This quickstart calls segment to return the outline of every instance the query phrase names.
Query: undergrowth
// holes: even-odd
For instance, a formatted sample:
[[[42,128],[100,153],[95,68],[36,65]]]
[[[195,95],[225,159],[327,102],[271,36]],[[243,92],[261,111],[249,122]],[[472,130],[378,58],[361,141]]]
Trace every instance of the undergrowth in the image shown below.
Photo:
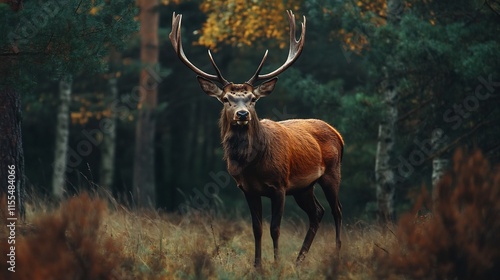
[[[353,225],[345,225],[342,233],[343,245],[340,253],[335,248],[335,231],[332,225],[323,223],[305,260],[299,267],[295,267],[295,260],[306,232],[306,222],[283,221],[280,241],[281,261],[274,264],[270,234],[263,234],[263,270],[258,272],[252,266],[254,245],[250,218],[230,219],[194,212],[183,216],[152,211],[132,211],[115,203],[85,193],[68,199],[57,207],[41,202],[27,204],[27,220],[16,228],[16,273],[7,272],[8,231],[5,227],[0,230],[0,268],[5,279],[491,279],[500,274],[499,248],[500,212],[500,173],[491,167],[478,151],[468,158],[460,151],[455,155],[453,168],[439,184],[436,203],[432,207],[429,195],[424,191],[412,212],[403,215],[397,225],[375,225],[359,222]],[[0,207],[6,209],[5,198]]]
[[[452,170],[443,177],[438,184],[433,199],[424,189],[412,212],[406,214],[401,217],[398,227],[397,238],[388,253],[379,253],[380,267],[378,276],[385,279],[391,277],[403,277],[417,279],[496,279],[500,273],[500,167],[492,168],[479,150],[468,156],[460,150],[455,153]]]

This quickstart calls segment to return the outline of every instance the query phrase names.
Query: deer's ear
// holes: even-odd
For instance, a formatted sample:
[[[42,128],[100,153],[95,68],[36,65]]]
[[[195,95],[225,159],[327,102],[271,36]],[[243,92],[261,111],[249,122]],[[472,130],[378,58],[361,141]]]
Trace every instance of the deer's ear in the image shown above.
[[[255,89],[254,93],[258,98],[267,96],[268,95],[273,91],[276,83],[278,79],[276,76],[275,78],[268,80],[264,82]]]
[[[219,99],[223,96],[222,95],[223,91],[214,83],[211,81],[202,77],[198,76],[197,78],[200,85],[203,91],[208,95],[212,97],[215,97]]]

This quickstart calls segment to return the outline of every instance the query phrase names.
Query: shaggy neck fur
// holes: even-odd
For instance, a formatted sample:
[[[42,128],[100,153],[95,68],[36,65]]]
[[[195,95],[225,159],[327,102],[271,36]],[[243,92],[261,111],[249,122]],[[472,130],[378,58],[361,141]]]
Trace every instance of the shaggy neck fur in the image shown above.
[[[226,118],[223,111],[220,121],[221,131],[221,137],[224,150],[224,158],[228,163],[229,170],[240,170],[249,165],[255,160],[260,158],[266,147],[264,131],[255,112],[251,112],[251,121],[246,126],[240,126],[231,124],[231,121]]]

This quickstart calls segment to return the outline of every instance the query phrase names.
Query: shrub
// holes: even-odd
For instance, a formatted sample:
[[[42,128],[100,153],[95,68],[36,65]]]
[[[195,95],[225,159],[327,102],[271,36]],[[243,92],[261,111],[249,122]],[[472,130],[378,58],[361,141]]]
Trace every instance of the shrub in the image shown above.
[[[103,227],[101,221],[107,209],[107,205],[103,200],[91,198],[88,194],[83,194],[77,197],[71,198],[65,202],[54,212],[36,217],[30,231],[23,233],[21,230],[16,238],[16,266],[15,279],[118,279],[120,274],[120,265],[123,259],[121,255],[121,249],[109,235]],[[6,263],[2,261],[1,269],[7,271]],[[2,247],[8,242],[2,242]]]
[[[457,151],[454,156],[453,169],[445,175],[436,187],[432,214],[422,215],[420,211],[424,205],[431,205],[431,199],[427,192],[423,191],[413,211],[403,216],[400,220],[397,233],[397,241],[388,253],[379,253],[378,260],[380,268],[378,276],[385,279],[399,275],[420,279],[493,279],[500,275],[500,179],[499,168],[491,168],[481,152],[477,151],[466,157],[463,151]]]

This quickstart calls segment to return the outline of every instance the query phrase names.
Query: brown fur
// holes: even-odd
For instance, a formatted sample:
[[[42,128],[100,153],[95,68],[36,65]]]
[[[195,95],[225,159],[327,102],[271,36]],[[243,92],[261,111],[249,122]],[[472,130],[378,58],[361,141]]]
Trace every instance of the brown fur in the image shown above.
[[[239,85],[230,84],[217,94],[211,92],[207,93],[220,99],[225,104],[220,117],[221,137],[224,150],[224,158],[227,162],[228,171],[236,181],[239,188],[245,193],[252,215],[256,245],[255,265],[260,267],[260,237],[262,233],[262,218],[260,196],[266,196],[271,198],[273,205],[273,217],[271,223],[271,233],[274,243],[276,260],[278,255],[279,226],[282,214],[285,195],[293,195],[301,208],[308,214],[310,221],[310,228],[296,262],[303,260],[311,244],[324,212],[323,208],[314,196],[313,185],[317,182],[322,186],[335,218],[337,234],[336,243],[340,249],[341,207],[338,196],[341,173],[340,169],[344,143],[340,134],[331,126],[324,121],[313,119],[298,119],[276,122],[269,120],[259,120],[251,98],[260,97],[257,90],[247,84]],[[237,111],[248,111],[248,125],[237,125]]]
[[[255,267],[261,267],[262,210],[261,196],[271,197],[272,208],[271,233],[273,243],[275,260],[279,259],[278,242],[280,232],[280,224],[284,209],[285,195],[293,195],[297,203],[309,216],[310,226],[297,259],[297,264],[304,258],[314,238],[325,209],[320,205],[313,192],[313,187],[316,182],[320,184],[331,207],[335,221],[337,249],[341,247],[340,233],[342,214],[338,194],[341,174],[340,169],[344,143],[340,134],[331,126],[321,120],[293,120],[278,122],[267,120],[259,121],[254,107],[257,100],[270,94],[277,81],[277,76],[293,64],[301,54],[304,45],[307,19],[303,17],[301,37],[298,41],[295,37],[296,27],[293,11],[287,10],[291,37],[288,57],[284,64],[274,71],[261,75],[260,73],[267,57],[267,51],[254,75],[245,84],[234,84],[224,79],[209,50],[210,60],[216,72],[216,75],[206,73],[195,66],[188,60],[183,51],[180,29],[182,16],[174,13],[172,19],[172,30],[169,37],[174,48],[181,61],[198,75],[197,79],[203,91],[224,104],[220,119],[221,137],[229,173],[234,177],[238,186],[244,193],[250,209],[255,241]],[[265,81],[256,87],[252,86],[258,81]],[[213,81],[220,82],[222,89],[217,86]]]
[[[258,121],[255,111],[250,112],[254,117],[247,127],[232,127],[223,111],[220,123],[226,128],[222,130],[221,136],[224,149],[224,158],[227,162],[230,175],[240,178],[238,183],[244,184],[245,179],[241,177],[241,172],[253,170],[258,173],[250,177],[261,179],[262,184],[270,183],[282,185],[287,192],[291,191],[289,182],[293,178],[304,177],[311,171],[313,167],[320,166],[326,169],[340,170],[340,160],[344,143],[340,134],[328,124],[320,120],[312,119],[304,120],[298,119],[276,122],[269,120]],[[309,181],[303,186],[298,186],[299,189],[309,186],[313,181]],[[252,186],[245,186],[251,190]],[[338,174],[340,179],[340,171]]]

